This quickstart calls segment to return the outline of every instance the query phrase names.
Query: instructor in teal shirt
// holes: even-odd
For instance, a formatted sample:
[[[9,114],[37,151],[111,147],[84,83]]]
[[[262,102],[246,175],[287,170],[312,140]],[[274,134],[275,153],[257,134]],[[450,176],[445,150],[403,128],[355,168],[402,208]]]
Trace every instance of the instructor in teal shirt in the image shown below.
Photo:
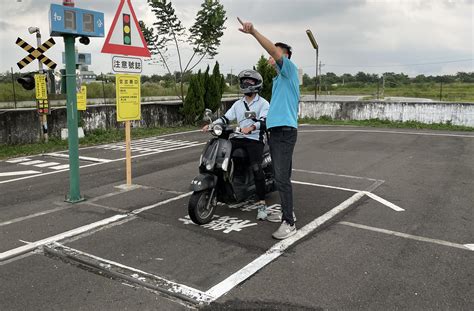
[[[243,22],[238,18],[239,21],[242,26],[239,30],[244,33],[252,35],[271,56],[269,61],[276,69],[278,74],[273,81],[272,96],[266,122],[268,131],[270,132],[269,143],[274,169],[276,186],[280,196],[282,212],[269,215],[267,219],[274,222],[280,222],[281,224],[277,231],[273,232],[273,237],[277,239],[284,239],[293,235],[297,232],[295,224],[296,219],[293,206],[293,196],[291,180],[292,164],[292,158],[294,149],[297,139],[297,124],[299,101],[300,94],[299,87],[298,71],[296,65],[290,60],[292,55],[292,49],[289,45],[279,42],[275,44],[257,31],[251,22]]]

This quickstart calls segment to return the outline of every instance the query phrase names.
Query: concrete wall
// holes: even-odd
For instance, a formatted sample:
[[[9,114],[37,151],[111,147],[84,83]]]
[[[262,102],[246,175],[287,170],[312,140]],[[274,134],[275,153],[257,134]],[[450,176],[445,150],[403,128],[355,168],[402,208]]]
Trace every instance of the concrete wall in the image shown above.
[[[39,141],[41,130],[39,123],[39,119],[35,109],[30,108],[28,109],[4,110],[0,112],[0,144],[14,144],[31,143]],[[132,127],[139,127],[176,126],[182,124],[182,118],[179,112],[181,105],[181,101],[166,101],[168,102],[146,103],[142,103],[141,107],[142,115],[142,120],[138,121],[132,121]],[[80,116],[81,124],[86,132],[97,129],[109,129],[123,127],[123,123],[116,120],[116,109],[115,105],[88,105],[86,111],[79,112]],[[49,116],[48,114],[48,129],[50,137],[61,137],[61,129],[67,128],[67,112],[65,107],[54,108]],[[229,106],[228,101],[232,103],[236,99],[223,99],[223,106]]]
[[[326,116],[339,120],[356,120],[379,119],[395,121],[418,121],[424,123],[445,123],[450,122],[454,125],[460,125],[474,127],[474,104],[466,103],[425,103],[381,102],[370,102],[354,101],[350,102],[302,101],[300,105],[300,117],[318,118]],[[38,118],[35,109],[20,109],[16,110],[6,110],[0,111],[0,144],[16,144],[38,142],[40,135],[40,130]],[[179,111],[181,105],[179,101],[170,102],[142,103],[142,120],[133,122],[133,127],[148,127],[181,125],[182,121]],[[92,130],[117,128],[124,126],[116,121],[116,112],[115,105],[95,105],[87,107],[87,111],[81,113],[81,122],[86,133]],[[51,115],[47,116],[50,136],[55,137],[60,137],[61,129],[66,127],[66,108],[62,107],[53,109]],[[221,110],[226,111],[236,99],[225,99]]]
[[[363,101],[341,102],[333,102],[319,101],[315,103],[314,101],[302,101],[300,104],[300,117],[317,118],[327,116],[337,120],[359,120],[378,119],[394,121],[416,121],[429,124],[434,123],[450,123],[454,125],[458,125],[474,127],[474,103],[454,103],[432,102],[411,103],[399,102],[369,102]]]

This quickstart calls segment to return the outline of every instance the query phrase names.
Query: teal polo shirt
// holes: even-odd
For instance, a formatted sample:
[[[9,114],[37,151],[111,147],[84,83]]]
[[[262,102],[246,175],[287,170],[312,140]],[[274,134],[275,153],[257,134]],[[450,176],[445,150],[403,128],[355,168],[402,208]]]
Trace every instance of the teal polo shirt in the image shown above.
[[[268,128],[283,126],[298,128],[298,122],[297,124],[299,104],[300,92],[298,75],[298,71],[296,65],[291,60],[284,56],[282,59],[282,64],[278,64],[278,75],[273,79],[272,96],[266,122]]]

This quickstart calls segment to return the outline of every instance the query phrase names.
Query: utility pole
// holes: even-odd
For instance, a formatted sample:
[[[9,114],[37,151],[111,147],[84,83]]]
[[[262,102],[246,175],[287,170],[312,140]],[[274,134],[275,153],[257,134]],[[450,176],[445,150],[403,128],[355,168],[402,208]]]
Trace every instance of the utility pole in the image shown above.
[[[440,94],[439,98],[441,98],[438,100],[442,101],[442,97],[443,87],[443,81],[441,81],[440,84]]]
[[[306,33],[315,51],[316,56],[315,69],[314,85],[315,89],[314,91],[315,99],[315,103],[317,99],[317,89],[318,69],[318,65],[319,51],[319,47],[313,34],[312,35],[312,31],[308,29],[307,31],[306,29]]]
[[[233,73],[233,68],[231,68],[230,71],[230,88],[232,88]]]
[[[322,77],[322,68],[321,70],[322,66],[321,61],[319,61],[319,93],[321,93],[321,89]]]
[[[14,107],[16,110],[17,106],[16,93],[14,79],[13,67],[11,67],[11,76],[13,92],[14,103]]]

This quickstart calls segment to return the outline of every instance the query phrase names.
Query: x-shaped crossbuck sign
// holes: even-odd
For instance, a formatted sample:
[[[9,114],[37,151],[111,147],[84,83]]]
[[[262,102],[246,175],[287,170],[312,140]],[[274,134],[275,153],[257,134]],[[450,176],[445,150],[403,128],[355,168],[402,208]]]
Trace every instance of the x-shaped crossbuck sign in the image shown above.
[[[50,48],[56,44],[53,38],[51,38],[45,42],[36,49],[20,38],[17,38],[16,43],[19,46],[29,53],[29,55],[25,57],[17,63],[18,67],[21,69],[30,64],[33,60],[37,59],[51,69],[56,69],[57,64],[46,56],[43,54]]]

